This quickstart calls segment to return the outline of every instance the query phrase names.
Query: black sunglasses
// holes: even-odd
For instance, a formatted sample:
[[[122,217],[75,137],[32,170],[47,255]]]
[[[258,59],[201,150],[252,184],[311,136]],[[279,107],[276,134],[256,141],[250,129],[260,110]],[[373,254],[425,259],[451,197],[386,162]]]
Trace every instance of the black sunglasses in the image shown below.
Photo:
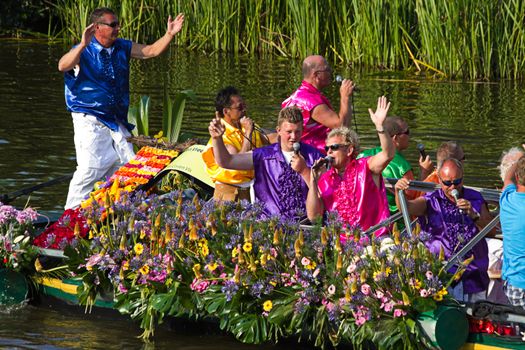
[[[451,180],[442,180],[441,178],[442,183],[446,186],[450,186],[454,185],[457,186],[462,183],[463,179],[464,178],[457,178],[459,179]]]
[[[335,151],[342,147],[348,146],[348,144],[334,144],[330,145],[326,145],[324,148],[327,153],[330,150]]]
[[[98,24],[102,24],[110,27],[113,28],[120,26],[120,23],[117,21],[109,23],[101,22],[97,22]]]

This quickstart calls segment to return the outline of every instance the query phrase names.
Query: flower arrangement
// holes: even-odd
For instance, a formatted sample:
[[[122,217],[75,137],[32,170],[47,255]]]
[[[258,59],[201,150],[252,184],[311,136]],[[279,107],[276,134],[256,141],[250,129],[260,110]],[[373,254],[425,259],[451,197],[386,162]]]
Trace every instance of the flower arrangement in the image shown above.
[[[5,205],[0,202],[0,268],[6,268],[25,273],[30,275],[34,270],[34,262],[38,252],[31,244],[31,233],[33,229],[33,223],[37,218],[37,212],[33,209],[29,207],[22,210],[18,210],[10,205]]]
[[[168,150],[146,146],[141,148],[129,162],[120,168],[105,182],[100,182],[95,185],[95,190],[90,194],[89,198],[82,202],[81,207],[85,208],[89,206],[95,201],[101,203],[107,200],[108,197],[113,200],[119,197],[122,192],[133,192],[138,186],[147,184],[151,180],[175,158],[180,154],[177,150]]]
[[[450,283],[460,278],[467,260],[452,277],[443,270],[443,256],[435,257],[423,246],[427,236],[416,229],[412,237],[395,230],[392,237],[381,241],[374,236],[364,236],[358,228],[343,226],[335,215],[330,215],[328,225],[322,229],[318,224],[311,230],[303,230],[297,224],[277,218],[263,219],[261,207],[247,203],[204,203],[196,198],[185,202],[179,192],[163,198],[138,192],[133,198],[125,193],[116,200],[102,205],[94,202],[83,210],[89,223],[91,240],[81,240],[65,249],[72,271],[84,280],[79,299],[88,306],[100,292],[114,291],[117,309],[140,321],[146,339],[154,335],[155,323],[162,322],[163,316],[215,317],[223,330],[230,332],[243,342],[260,343],[286,336],[295,336],[321,347],[347,342],[359,346],[369,341],[386,348],[422,348],[424,336],[416,324],[418,313],[435,309],[439,303],[448,298],[446,290]],[[107,218],[101,217],[102,209],[109,209]]]

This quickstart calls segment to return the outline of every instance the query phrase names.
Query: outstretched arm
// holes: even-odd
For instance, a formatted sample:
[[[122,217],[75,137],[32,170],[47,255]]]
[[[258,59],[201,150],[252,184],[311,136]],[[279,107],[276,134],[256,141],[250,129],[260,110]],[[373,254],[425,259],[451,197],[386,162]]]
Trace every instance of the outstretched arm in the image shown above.
[[[427,207],[425,198],[421,197],[411,200],[406,199],[407,208],[409,213],[408,214],[412,216],[422,216],[426,214]],[[397,207],[401,210],[398,192],[400,190],[407,190],[409,187],[409,180],[405,178],[400,178],[397,182],[395,186],[395,193],[396,203]]]
[[[184,16],[182,13],[177,15],[177,16],[173,21],[170,15],[167,24],[167,30],[164,36],[159,39],[154,43],[150,45],[139,44],[135,43],[132,44],[131,57],[139,59],[144,59],[156,57],[165,51],[169,45],[174,36],[181,30],[184,22]]]
[[[221,168],[240,170],[253,170],[253,163],[252,152],[235,154],[230,154],[226,148],[222,136],[225,132],[225,128],[222,124],[220,118],[216,117],[210,122],[209,128],[209,132],[212,138],[212,144],[214,156],[217,163]]]
[[[388,164],[395,156],[395,147],[393,144],[391,136],[384,130],[383,124],[387,116],[388,111],[390,107],[390,103],[384,95],[378,98],[377,108],[374,113],[370,108],[369,112],[371,119],[375,126],[378,133],[382,151],[369,158],[368,163],[369,168],[373,174],[377,175],[381,174]]]
[[[82,37],[80,44],[72,49],[67,53],[60,58],[58,65],[58,70],[62,72],[66,72],[72,70],[80,61],[80,56],[83,50],[88,46],[91,41],[95,31],[95,26],[93,23],[87,26],[83,32]]]
[[[342,83],[340,89],[340,104],[339,115],[327,105],[323,104],[317,106],[313,109],[311,117],[319,123],[331,129],[343,126],[350,127],[352,116],[351,96],[355,86],[351,80],[345,79]]]

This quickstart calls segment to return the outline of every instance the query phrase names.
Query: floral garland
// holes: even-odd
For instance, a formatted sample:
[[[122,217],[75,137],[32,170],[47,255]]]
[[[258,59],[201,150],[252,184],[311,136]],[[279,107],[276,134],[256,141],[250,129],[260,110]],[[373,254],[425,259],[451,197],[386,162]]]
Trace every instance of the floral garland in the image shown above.
[[[304,185],[304,182],[299,174],[291,168],[291,166],[285,162],[281,162],[282,172],[277,179],[280,190],[277,194],[279,198],[279,202],[278,203],[281,215],[286,218],[292,219],[301,217],[306,212],[305,201],[303,197],[302,189]]]
[[[34,244],[40,247],[58,249],[63,249],[67,244],[72,244],[74,240],[80,237],[84,238],[89,231],[89,226],[88,222],[81,213],[80,208],[89,208],[96,202],[103,206],[108,206],[108,201],[111,202],[119,199],[124,192],[132,192],[140,185],[146,184],[171,162],[173,158],[178,157],[178,151],[174,150],[166,150],[145,146],[126,164],[117,170],[107,181],[97,184],[98,189],[94,191],[90,194],[89,198],[82,202],[79,208],[66,210],[58,220],[34,240]]]

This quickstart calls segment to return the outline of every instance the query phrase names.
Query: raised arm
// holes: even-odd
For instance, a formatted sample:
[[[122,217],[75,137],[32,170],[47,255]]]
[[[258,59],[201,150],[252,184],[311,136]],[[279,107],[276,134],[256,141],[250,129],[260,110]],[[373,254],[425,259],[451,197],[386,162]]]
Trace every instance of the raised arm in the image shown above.
[[[236,154],[230,154],[226,148],[222,136],[225,131],[225,127],[223,126],[220,118],[216,117],[210,122],[209,128],[209,132],[212,138],[212,143],[213,151],[216,163],[222,168],[240,170],[253,170],[253,163],[252,152]]]
[[[374,113],[370,108],[369,111],[370,117],[376,128],[377,133],[378,133],[382,151],[369,158],[368,163],[369,168],[373,174],[377,175],[381,174],[388,164],[395,156],[395,147],[390,136],[384,129],[383,124],[387,116],[388,111],[390,107],[390,103],[384,95],[378,98],[377,108]]]
[[[93,23],[87,26],[83,32],[82,37],[80,44],[75,47],[61,57],[58,64],[58,70],[62,72],[66,72],[72,70],[80,61],[80,56],[82,52],[90,43],[95,32],[95,26]]]
[[[167,24],[167,30],[164,36],[157,40],[155,43],[148,45],[133,43],[131,53],[131,57],[139,59],[146,59],[155,57],[159,55],[165,51],[169,45],[174,36],[181,30],[184,22],[184,16],[182,13],[177,15],[177,16],[173,21],[170,15]]]
[[[340,89],[340,104],[339,115],[326,104],[322,104],[315,107],[312,112],[312,118],[319,123],[331,129],[343,126],[350,127],[352,119],[352,114],[351,97],[354,87],[355,86],[351,80],[345,79],[342,83]]]

